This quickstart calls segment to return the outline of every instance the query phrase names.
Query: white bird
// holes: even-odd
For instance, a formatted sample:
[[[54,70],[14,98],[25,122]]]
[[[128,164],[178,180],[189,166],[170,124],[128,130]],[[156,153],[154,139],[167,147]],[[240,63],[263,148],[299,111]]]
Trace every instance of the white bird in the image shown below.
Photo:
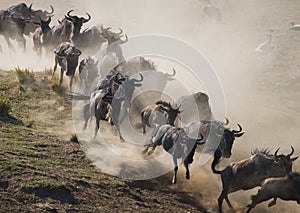
[[[265,42],[261,43],[258,47],[255,48],[255,52],[261,53],[263,52],[267,52],[273,49],[273,47],[271,43],[272,43],[272,34],[267,34],[268,38]]]
[[[292,21],[289,23],[291,24],[289,28],[290,30],[299,31],[300,31],[300,24],[296,24]]]

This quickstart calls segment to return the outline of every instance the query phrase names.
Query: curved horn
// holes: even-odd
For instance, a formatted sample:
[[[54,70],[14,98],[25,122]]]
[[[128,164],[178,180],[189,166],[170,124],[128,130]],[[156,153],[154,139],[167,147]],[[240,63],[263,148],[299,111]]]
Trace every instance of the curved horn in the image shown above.
[[[90,14],[86,12],[86,13],[88,17],[87,19],[86,19],[82,17],[83,23],[85,23],[89,21],[90,19],[91,21],[91,15]]]
[[[204,139],[204,136],[200,133],[199,133],[201,137],[202,138],[197,138],[197,141],[200,141]]]
[[[281,147],[277,148],[274,154],[275,158],[277,158],[279,156],[277,155],[280,148]]]
[[[32,7],[33,3],[31,3],[29,7],[30,12],[32,9]]]
[[[67,12],[67,17],[71,18],[75,17],[69,14],[75,10],[72,10],[74,9],[70,10]]]
[[[232,131],[234,134],[239,133],[242,131],[242,126],[241,128],[240,124],[237,124],[239,128],[238,132],[237,130],[232,130]]]
[[[293,155],[294,151],[294,149],[292,145],[291,148],[292,149],[291,153],[286,156],[291,157]]]
[[[120,28],[119,27],[120,32],[115,34],[120,35],[123,33],[123,30]]]
[[[123,40],[119,39],[121,40],[121,44],[123,44],[127,42],[128,41],[128,37],[126,33],[125,36],[125,40]]]
[[[165,74],[169,77],[172,77],[176,75],[176,71],[173,67],[172,69],[173,73],[171,74]]]
[[[54,13],[54,9],[52,5],[50,5],[51,11],[52,12],[49,12],[45,10],[45,13],[48,15],[52,15]]]
[[[134,82],[142,82],[144,78],[142,74],[140,72],[139,74],[141,78],[140,80],[134,79]]]
[[[224,125],[228,125],[229,123],[229,121],[227,117],[225,117],[225,121]]]

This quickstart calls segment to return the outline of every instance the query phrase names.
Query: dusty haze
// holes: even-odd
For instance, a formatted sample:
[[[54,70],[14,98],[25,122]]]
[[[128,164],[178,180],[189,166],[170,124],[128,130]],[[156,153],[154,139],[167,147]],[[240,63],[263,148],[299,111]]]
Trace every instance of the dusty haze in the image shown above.
[[[233,150],[233,156],[228,160],[224,161],[223,166],[230,162],[237,161],[249,156],[251,149],[268,147],[273,150],[280,146],[283,153],[290,152],[290,145],[294,146],[296,155],[300,154],[299,112],[300,98],[300,32],[288,30],[290,20],[300,24],[300,0],[241,0],[225,0],[213,1],[221,10],[223,18],[222,24],[211,24],[201,10],[202,2],[195,0],[153,0],[149,1],[131,0],[102,0],[68,1],[40,0],[38,1],[25,1],[28,5],[32,2],[34,10],[40,8],[49,10],[49,4],[53,5],[55,12],[51,26],[70,9],[75,9],[75,14],[84,16],[86,11],[91,14],[92,20],[83,27],[98,25],[110,26],[117,30],[120,26],[129,36],[145,34],[163,34],[185,41],[201,52],[211,63],[219,77],[223,87],[226,100],[227,116],[231,122],[229,126],[235,129],[237,121],[242,125],[246,134],[241,138],[236,140]],[[216,199],[220,192],[221,186],[220,178],[211,172],[208,165],[204,168],[194,163],[191,170],[191,178],[190,185],[186,188],[182,183],[175,187],[181,187],[187,191],[191,191],[202,199],[215,210],[216,206]],[[4,39],[0,36],[0,43],[4,50],[0,62],[0,69],[11,70],[18,66],[35,70],[42,70],[46,67],[53,67],[54,55],[44,56],[40,59],[32,51],[32,38],[27,38],[27,45],[28,53],[24,54],[17,47],[17,54],[9,53]],[[266,40],[266,34],[272,29],[274,50],[266,54],[258,54],[253,51],[259,44]],[[237,210],[246,206],[250,199],[249,195],[257,190],[249,192],[239,192],[229,196]],[[284,202],[279,201],[277,205],[267,210],[275,212],[299,212],[300,208],[293,202]],[[172,66],[166,62],[157,63],[159,68],[169,72]],[[0,1],[1,10],[20,1]],[[266,210],[267,203],[258,206],[253,212],[261,212]],[[300,160],[295,162],[294,170],[300,170]],[[181,174],[178,182],[185,182]],[[201,85],[198,90],[203,90]],[[12,45],[17,46],[14,41]]]

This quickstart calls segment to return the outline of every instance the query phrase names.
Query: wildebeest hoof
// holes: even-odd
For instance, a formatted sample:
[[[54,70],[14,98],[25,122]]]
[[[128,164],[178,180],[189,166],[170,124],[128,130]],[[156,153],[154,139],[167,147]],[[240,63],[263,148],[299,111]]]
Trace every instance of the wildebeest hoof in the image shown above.
[[[268,204],[268,207],[270,207],[276,204],[276,202],[272,201]]]
[[[150,155],[154,152],[152,151],[150,151],[149,150],[148,155]]]
[[[190,179],[190,175],[188,174],[186,174],[186,179],[189,180]]]
[[[175,184],[177,183],[175,182],[177,182],[175,178],[173,178],[172,183]]]

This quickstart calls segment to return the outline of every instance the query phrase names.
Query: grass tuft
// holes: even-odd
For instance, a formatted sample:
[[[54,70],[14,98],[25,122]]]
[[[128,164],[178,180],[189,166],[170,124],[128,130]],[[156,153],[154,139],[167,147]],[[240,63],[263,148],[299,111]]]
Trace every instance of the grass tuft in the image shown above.
[[[27,69],[21,69],[18,67],[19,68],[15,68],[16,74],[17,79],[20,84],[29,84],[35,82],[34,74],[33,72],[26,68]]]

